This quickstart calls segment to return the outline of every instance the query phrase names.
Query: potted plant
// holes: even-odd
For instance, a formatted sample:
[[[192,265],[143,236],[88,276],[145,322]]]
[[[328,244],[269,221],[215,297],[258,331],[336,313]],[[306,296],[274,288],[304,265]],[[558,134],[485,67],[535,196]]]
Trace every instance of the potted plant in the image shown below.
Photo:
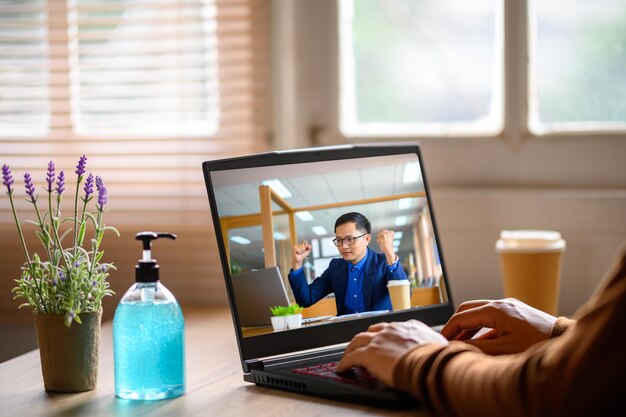
[[[106,279],[114,264],[102,262],[103,253],[100,247],[105,231],[112,231],[119,236],[117,229],[105,225],[103,219],[107,197],[107,190],[102,178],[90,174],[85,177],[87,157],[83,155],[79,160],[76,170],[76,180],[73,204],[73,216],[62,217],[61,207],[65,189],[65,175],[63,171],[56,173],[53,161],[49,161],[44,188],[48,200],[41,204],[31,174],[25,173],[24,178],[26,201],[33,205],[35,221],[27,221],[35,225],[35,233],[41,244],[41,252],[30,254],[26,244],[26,239],[14,203],[15,191],[13,187],[14,180],[9,166],[3,165],[2,170],[3,184],[6,188],[24,257],[20,278],[15,280],[17,285],[13,290],[16,299],[25,299],[19,308],[30,307],[34,315],[45,390],[60,392],[79,392],[94,389],[97,381],[98,353],[103,297],[113,294]]]
[[[273,329],[275,330],[280,330],[300,328],[302,325],[302,313],[303,308],[297,304],[293,304],[288,306],[281,306],[269,307],[272,314],[271,320]]]

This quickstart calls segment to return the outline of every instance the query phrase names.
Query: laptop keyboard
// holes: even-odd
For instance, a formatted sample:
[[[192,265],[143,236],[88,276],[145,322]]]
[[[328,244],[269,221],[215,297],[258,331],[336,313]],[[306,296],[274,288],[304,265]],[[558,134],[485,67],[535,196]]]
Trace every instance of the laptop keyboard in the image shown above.
[[[323,378],[331,379],[342,382],[361,385],[370,385],[378,380],[368,372],[365,368],[359,367],[354,367],[349,370],[350,371],[338,373],[335,370],[339,362],[331,362],[290,370],[293,372],[301,374],[316,376]]]

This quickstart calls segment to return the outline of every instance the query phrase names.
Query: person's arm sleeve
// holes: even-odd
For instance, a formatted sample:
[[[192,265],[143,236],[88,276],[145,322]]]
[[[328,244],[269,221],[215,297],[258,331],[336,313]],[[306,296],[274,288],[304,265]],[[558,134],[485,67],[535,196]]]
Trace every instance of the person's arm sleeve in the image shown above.
[[[328,270],[324,272],[321,276],[315,279],[311,284],[307,284],[306,278],[302,268],[297,269],[299,270],[289,272],[289,282],[296,301],[301,307],[309,307],[332,292]]]
[[[561,336],[563,334],[577,322],[572,319],[565,317],[558,317],[553,326],[550,334],[550,338]]]
[[[396,256],[396,260],[394,264],[390,265],[385,262],[385,273],[387,281],[392,280],[400,280],[407,279],[407,275],[399,261],[397,254]]]
[[[390,265],[388,263],[387,265],[387,270],[392,273],[395,272],[399,265],[399,259],[398,255],[396,255],[394,263]]]
[[[423,345],[407,353],[396,362],[394,369],[394,386],[410,392],[439,414],[445,416],[563,416],[626,415],[626,404],[623,399],[623,375],[626,365],[626,262],[624,255],[604,282],[601,288],[579,312],[577,324],[573,324],[560,336],[540,343],[517,355],[491,357],[462,342],[453,342],[448,346]]]

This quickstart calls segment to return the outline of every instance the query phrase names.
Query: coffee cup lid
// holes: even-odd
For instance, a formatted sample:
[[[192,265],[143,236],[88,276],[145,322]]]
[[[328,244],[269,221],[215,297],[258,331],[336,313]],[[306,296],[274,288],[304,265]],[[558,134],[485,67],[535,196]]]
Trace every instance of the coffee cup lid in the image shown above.
[[[566,246],[565,240],[563,240],[560,233],[556,231],[542,230],[503,230],[500,234],[500,238],[496,243],[496,250],[499,252],[533,252],[537,251],[544,252],[561,252],[565,250]]]
[[[393,286],[397,286],[410,285],[410,281],[406,279],[398,279],[396,280],[389,280],[387,284],[388,287]]]

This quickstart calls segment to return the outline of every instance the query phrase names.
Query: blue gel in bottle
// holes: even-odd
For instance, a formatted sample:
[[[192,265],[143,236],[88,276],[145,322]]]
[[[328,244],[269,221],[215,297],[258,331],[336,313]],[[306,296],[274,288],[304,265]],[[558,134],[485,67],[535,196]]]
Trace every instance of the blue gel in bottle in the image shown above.
[[[116,396],[127,399],[140,400],[157,400],[177,397],[185,393],[184,370],[184,318],[180,307],[172,293],[159,282],[158,266],[155,260],[151,259],[151,241],[160,237],[175,239],[175,235],[164,233],[143,232],[136,235],[136,240],[143,240],[144,247],[143,258],[136,266],[136,282],[123,296],[116,310],[113,325],[115,392]]]

